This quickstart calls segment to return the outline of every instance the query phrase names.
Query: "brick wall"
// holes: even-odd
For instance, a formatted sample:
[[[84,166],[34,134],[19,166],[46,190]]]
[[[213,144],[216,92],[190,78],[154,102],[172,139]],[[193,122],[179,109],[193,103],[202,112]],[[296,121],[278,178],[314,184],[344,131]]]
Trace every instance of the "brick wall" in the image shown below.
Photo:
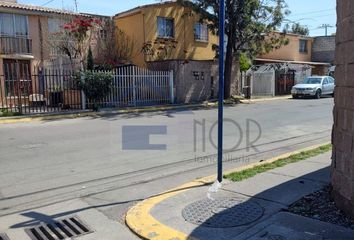
[[[338,25],[336,41],[336,51],[335,64],[337,65],[336,72],[336,89],[335,98],[334,119],[333,136],[332,140],[334,148],[333,152],[332,175],[333,195],[337,205],[346,212],[354,216],[354,127],[354,40],[354,31],[353,27],[354,17],[354,0],[337,0]]]
[[[318,37],[314,38],[314,41],[312,47],[312,61],[315,62],[319,62],[334,63],[335,53],[335,36],[320,36],[322,37]]]

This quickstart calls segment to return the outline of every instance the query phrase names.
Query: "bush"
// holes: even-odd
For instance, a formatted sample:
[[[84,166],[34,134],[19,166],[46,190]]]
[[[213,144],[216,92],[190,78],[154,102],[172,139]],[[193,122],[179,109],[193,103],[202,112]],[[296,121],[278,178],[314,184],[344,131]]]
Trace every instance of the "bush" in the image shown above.
[[[101,72],[83,71],[78,75],[79,85],[78,83],[79,89],[83,91],[88,99],[92,104],[92,106],[91,106],[93,110],[98,110],[98,102],[107,96],[110,92],[113,79],[113,75],[109,73]]]
[[[1,109],[0,112],[0,117],[8,117],[19,116],[23,115],[19,112],[15,112],[9,111],[9,110],[5,108],[6,109]]]

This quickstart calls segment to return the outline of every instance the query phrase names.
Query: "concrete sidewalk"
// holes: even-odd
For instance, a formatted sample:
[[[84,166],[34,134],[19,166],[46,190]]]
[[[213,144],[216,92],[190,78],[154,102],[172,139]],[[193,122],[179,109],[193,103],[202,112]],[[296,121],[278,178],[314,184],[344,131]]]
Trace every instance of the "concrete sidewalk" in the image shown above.
[[[288,206],[305,196],[322,188],[330,183],[330,174],[331,154],[327,153],[322,155],[262,173],[241,182],[224,182],[222,188],[217,192],[208,197],[208,191],[210,184],[197,183],[183,185],[182,189],[174,190],[147,200],[134,207],[128,212],[126,220],[131,229],[137,234],[146,239],[173,239],[228,240],[233,239],[237,240],[250,239],[254,240],[269,239],[299,239],[303,240],[322,239],[354,239],[354,231],[342,227],[295,215],[285,212]]]

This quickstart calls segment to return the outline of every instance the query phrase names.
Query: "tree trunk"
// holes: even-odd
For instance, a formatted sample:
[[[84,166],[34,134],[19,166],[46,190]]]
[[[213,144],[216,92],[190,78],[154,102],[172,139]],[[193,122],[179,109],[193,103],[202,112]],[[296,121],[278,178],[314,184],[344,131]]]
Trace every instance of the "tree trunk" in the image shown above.
[[[229,99],[231,96],[231,87],[232,77],[233,59],[233,41],[232,36],[228,36],[228,39],[226,52],[225,67],[224,78],[225,82],[224,95],[224,99]]]

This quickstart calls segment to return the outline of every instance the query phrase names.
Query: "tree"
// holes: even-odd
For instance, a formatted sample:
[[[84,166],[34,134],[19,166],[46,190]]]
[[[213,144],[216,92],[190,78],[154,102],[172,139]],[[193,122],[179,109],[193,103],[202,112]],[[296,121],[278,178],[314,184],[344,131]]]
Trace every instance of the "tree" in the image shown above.
[[[256,56],[260,54],[268,52],[287,43],[287,40],[283,34],[271,34],[278,29],[281,25],[284,18],[288,13],[285,0],[225,0],[226,11],[225,28],[225,32],[227,39],[225,69],[225,98],[229,98],[231,94],[232,69],[234,61],[239,61],[240,53],[244,52],[251,56]],[[195,0],[189,1],[183,0],[179,0],[180,3],[191,8],[201,15],[201,21],[207,22],[209,27],[214,33],[218,33],[219,15],[219,0]]]
[[[94,64],[93,55],[91,47],[89,47],[89,49],[87,59],[87,70],[93,70],[94,68]]]
[[[117,64],[122,63],[130,63],[134,57],[138,54],[135,49],[135,41],[131,37],[126,35],[123,31],[116,26],[113,20],[107,20],[102,24],[102,28],[97,40],[97,52],[99,52],[95,59],[96,63],[100,65],[104,68],[114,68]]]
[[[84,62],[87,56],[88,50],[91,44],[92,36],[97,30],[101,24],[101,20],[94,18],[89,18],[79,16],[81,17],[76,17],[71,21],[63,25],[61,30],[57,33],[56,33],[51,37],[57,40],[53,41],[54,45],[53,47],[56,48],[60,52],[68,56],[74,69],[73,59],[78,59],[80,62],[80,69],[83,70],[85,66]]]
[[[252,64],[251,61],[245,53],[241,53],[239,58],[239,62],[240,68],[241,73],[245,72],[250,69]]]
[[[309,35],[309,30],[307,26],[300,25],[299,23],[293,23],[291,27],[291,30],[289,31],[290,26],[288,25],[290,24],[286,24],[284,30],[284,32],[290,32],[290,33],[302,35],[307,36]]]

